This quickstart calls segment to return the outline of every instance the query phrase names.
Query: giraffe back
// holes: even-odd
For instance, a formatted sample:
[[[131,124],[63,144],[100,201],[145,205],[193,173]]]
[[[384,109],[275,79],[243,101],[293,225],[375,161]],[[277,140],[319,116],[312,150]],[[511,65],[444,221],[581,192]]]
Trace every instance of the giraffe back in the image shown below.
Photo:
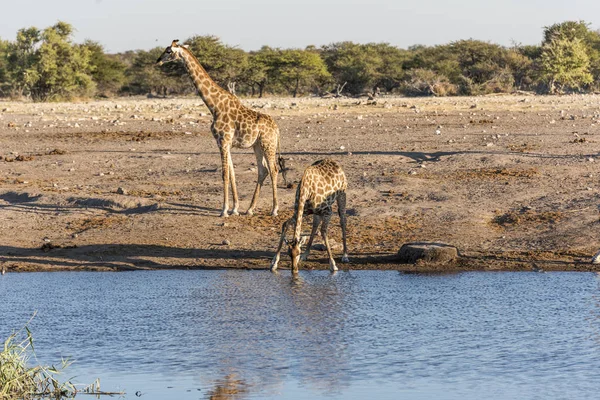
[[[329,159],[324,159],[316,162],[307,168],[304,173],[297,191],[296,201],[298,202],[302,198],[306,199],[305,208],[305,213],[309,213],[321,214],[329,212],[339,193],[344,192],[347,188],[347,180],[344,172],[338,163]]]

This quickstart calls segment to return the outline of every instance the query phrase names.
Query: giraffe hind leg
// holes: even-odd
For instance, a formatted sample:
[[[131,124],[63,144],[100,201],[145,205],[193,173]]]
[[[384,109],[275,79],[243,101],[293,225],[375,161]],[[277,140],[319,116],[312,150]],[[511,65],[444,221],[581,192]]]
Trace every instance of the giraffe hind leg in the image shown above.
[[[233,200],[233,208],[231,212],[231,215],[239,215],[238,209],[239,207],[239,201],[235,176],[235,173],[232,160],[230,155],[229,157],[230,177],[230,181]]]
[[[272,151],[265,151],[265,157],[267,161],[272,187],[273,204],[272,207],[271,216],[277,216],[278,212],[277,182],[278,180],[278,166],[276,153],[273,149]]]
[[[334,272],[338,270],[331,250],[328,238],[327,233],[328,226],[331,218],[331,211],[329,213],[323,216],[321,227],[321,233],[323,241],[324,241],[328,256],[329,257],[330,271]]]
[[[255,145],[254,150],[256,158],[258,172],[258,176],[257,183],[250,205],[247,211],[247,215],[254,215],[254,209],[257,203],[260,194],[261,188],[265,180],[268,175],[268,169],[266,165],[266,161],[262,149],[259,145]]]

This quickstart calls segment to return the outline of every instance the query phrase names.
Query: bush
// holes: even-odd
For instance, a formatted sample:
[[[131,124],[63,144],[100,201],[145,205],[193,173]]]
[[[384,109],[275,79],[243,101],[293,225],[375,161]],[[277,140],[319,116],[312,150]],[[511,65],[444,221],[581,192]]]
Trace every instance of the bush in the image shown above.
[[[410,72],[409,79],[404,83],[403,90],[404,94],[408,96],[445,96],[454,95],[457,93],[457,89],[455,85],[451,84],[446,76],[437,74],[436,72],[428,69],[415,69]]]

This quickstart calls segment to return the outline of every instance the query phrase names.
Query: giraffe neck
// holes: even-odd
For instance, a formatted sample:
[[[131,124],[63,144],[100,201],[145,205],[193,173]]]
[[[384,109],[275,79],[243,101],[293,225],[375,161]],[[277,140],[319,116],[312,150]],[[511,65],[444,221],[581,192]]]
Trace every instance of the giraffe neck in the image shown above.
[[[212,79],[193,54],[192,54],[187,50],[183,50],[182,56],[184,65],[200,96],[213,115],[217,115],[219,112],[219,101],[223,96],[230,97],[235,97],[223,89],[215,82]]]
[[[308,198],[308,191],[306,190],[305,179],[301,179],[299,186],[297,190],[296,202],[297,206],[294,212],[295,223],[294,230],[294,239],[298,241],[300,239],[302,222],[304,211],[305,204]]]

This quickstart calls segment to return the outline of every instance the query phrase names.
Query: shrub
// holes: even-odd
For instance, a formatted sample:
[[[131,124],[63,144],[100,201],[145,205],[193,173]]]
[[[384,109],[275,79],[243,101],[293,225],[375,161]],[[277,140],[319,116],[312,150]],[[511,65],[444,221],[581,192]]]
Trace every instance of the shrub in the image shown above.
[[[404,94],[410,96],[442,96],[455,95],[457,92],[456,86],[450,83],[446,76],[438,74],[434,71],[427,69],[415,69],[410,72],[409,79],[404,84]]]

